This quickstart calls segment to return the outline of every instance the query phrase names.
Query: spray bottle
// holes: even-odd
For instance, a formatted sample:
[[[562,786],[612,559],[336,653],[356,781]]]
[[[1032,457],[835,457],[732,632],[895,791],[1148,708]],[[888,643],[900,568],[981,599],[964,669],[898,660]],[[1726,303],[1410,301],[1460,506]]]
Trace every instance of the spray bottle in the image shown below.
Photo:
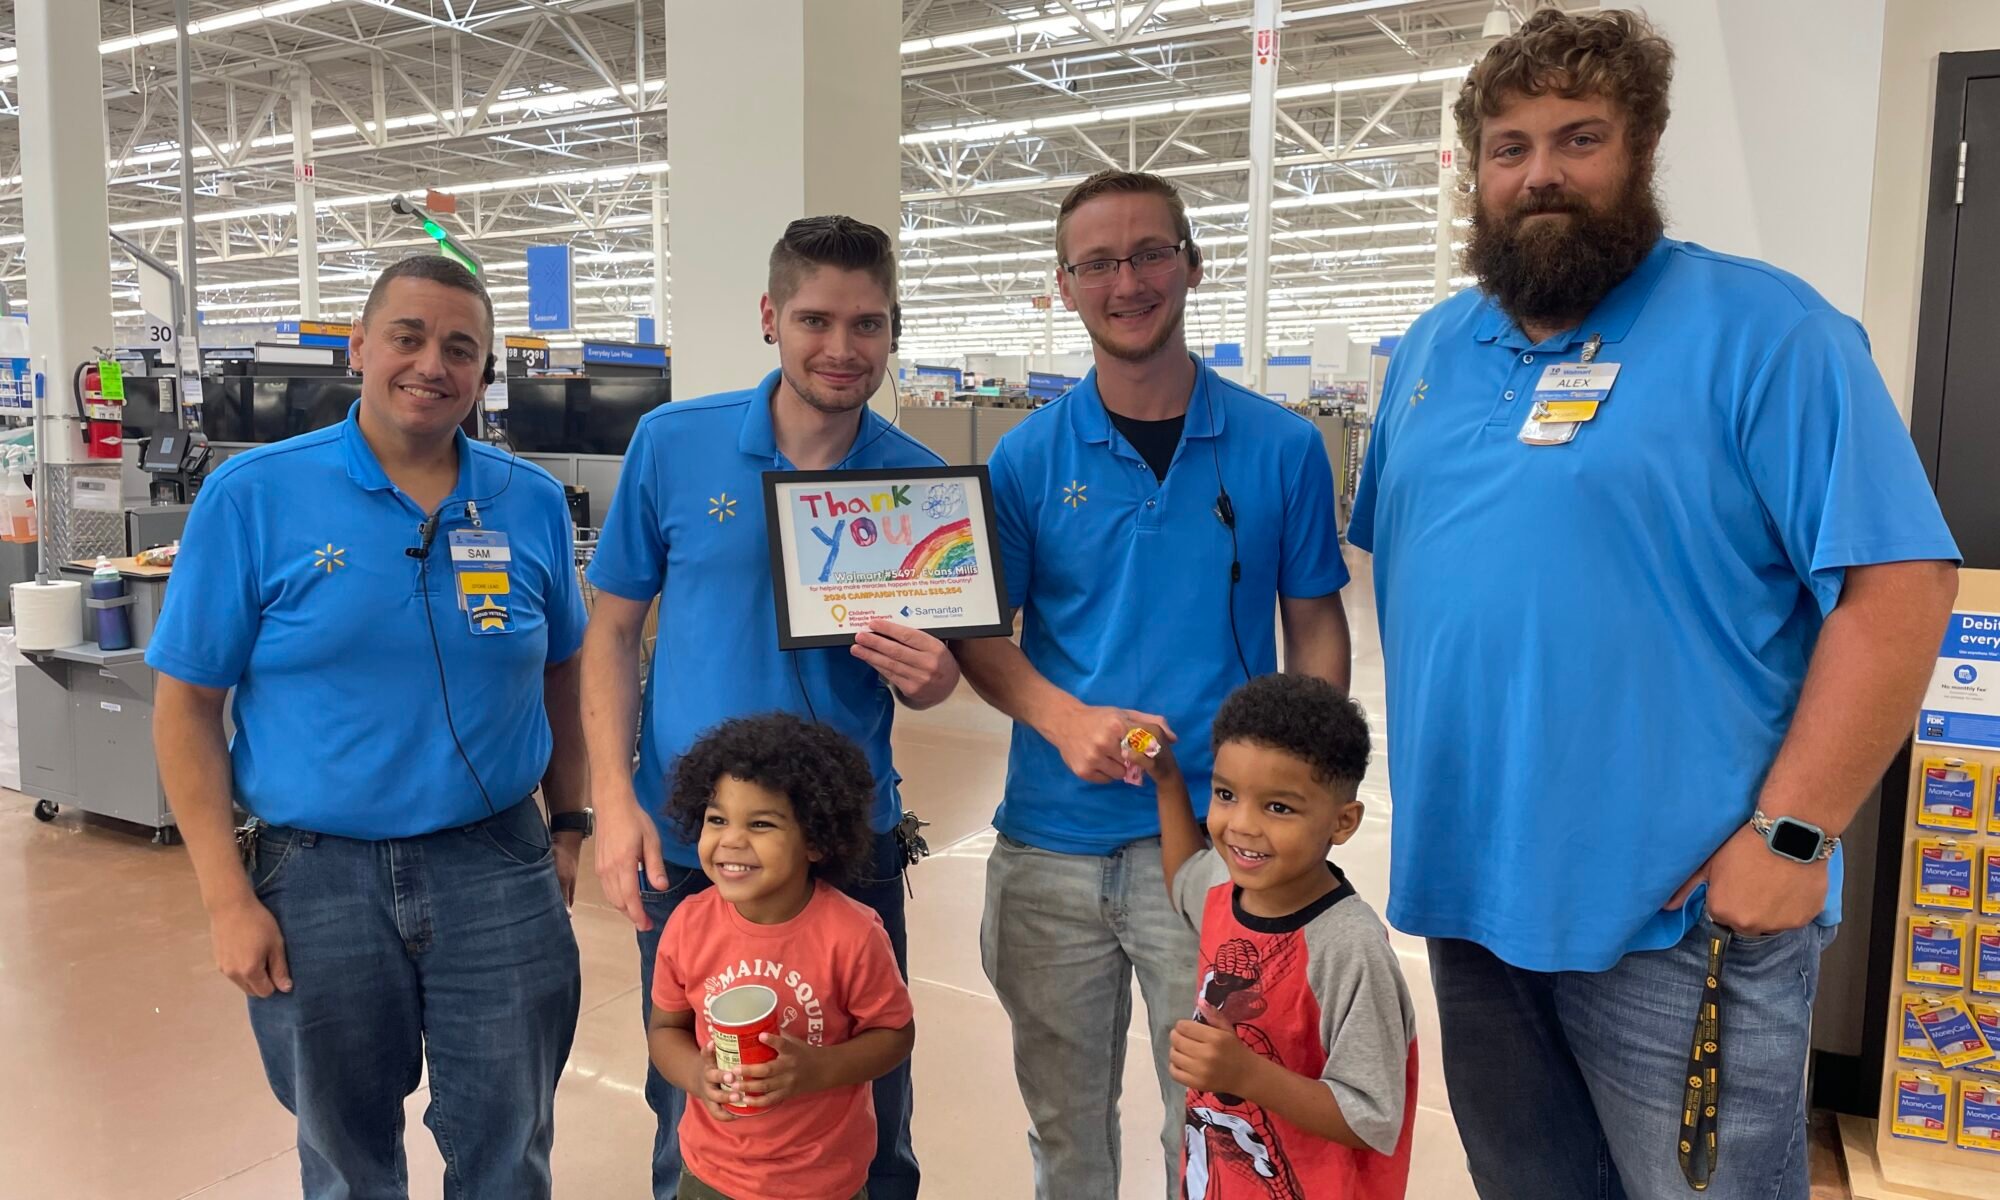
[[[16,447],[6,447],[4,460],[0,465],[5,474],[4,486],[0,486],[0,541],[26,543],[38,541],[38,531],[33,490],[25,479],[28,457]]]

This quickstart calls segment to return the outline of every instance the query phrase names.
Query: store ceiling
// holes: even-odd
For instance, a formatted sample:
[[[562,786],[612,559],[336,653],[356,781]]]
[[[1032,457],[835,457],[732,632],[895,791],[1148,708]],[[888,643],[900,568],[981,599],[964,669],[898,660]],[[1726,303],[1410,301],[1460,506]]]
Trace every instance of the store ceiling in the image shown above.
[[[388,213],[387,196],[440,187],[460,195],[452,225],[487,263],[503,327],[525,325],[522,247],[536,241],[575,242],[584,333],[625,333],[650,304],[652,190],[668,189],[664,5],[654,0],[191,0],[196,204],[203,303],[211,328],[298,315],[293,200],[293,92],[309,88],[324,315],[351,313],[373,269],[425,243],[420,230]],[[905,351],[1041,347],[1044,319],[1031,300],[1047,289],[1054,208],[1070,181],[1112,162],[1167,172],[1185,192],[1212,267],[1194,314],[1197,340],[1224,340],[1240,323],[1250,72],[1249,0],[903,0]],[[1358,329],[1389,332],[1407,321],[1433,278],[1437,138],[1446,72],[1475,60],[1492,0],[1285,0],[1271,321],[1286,340],[1303,340],[1306,322],[1345,318]],[[179,254],[178,114],[172,0],[106,0],[101,5],[112,224],[160,255]],[[17,123],[0,119],[0,282],[19,300],[24,287]],[[0,2],[0,60],[12,58],[12,4]],[[13,63],[0,61],[0,111],[14,106]],[[1081,329],[1059,315],[1058,348],[1079,344]],[[1516,17],[1536,0],[1510,0]]]

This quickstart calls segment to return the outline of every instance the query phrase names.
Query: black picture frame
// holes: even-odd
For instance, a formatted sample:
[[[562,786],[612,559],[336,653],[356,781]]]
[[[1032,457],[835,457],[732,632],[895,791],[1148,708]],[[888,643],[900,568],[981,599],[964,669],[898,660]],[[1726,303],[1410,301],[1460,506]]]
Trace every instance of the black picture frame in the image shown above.
[[[1013,635],[1013,615],[1008,600],[988,469],[983,465],[811,471],[766,471],[762,476],[773,596],[779,646],[784,650],[853,646],[857,634],[797,635],[792,629],[790,596],[794,575],[784,551],[783,522],[785,510],[780,501],[780,488],[798,485],[827,484],[847,487],[947,480],[969,480],[977,483],[980,503],[972,508],[971,517],[983,522],[983,540],[975,539],[988,550],[980,573],[991,585],[997,622],[960,625],[930,625],[918,620],[902,620],[945,641]]]

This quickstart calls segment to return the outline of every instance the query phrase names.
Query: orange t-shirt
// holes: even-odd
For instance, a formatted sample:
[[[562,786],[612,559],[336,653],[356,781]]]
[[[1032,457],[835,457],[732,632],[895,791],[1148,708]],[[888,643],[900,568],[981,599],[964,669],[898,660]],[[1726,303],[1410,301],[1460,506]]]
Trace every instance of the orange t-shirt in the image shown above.
[[[745,919],[711,887],[681,904],[666,924],[658,949],[652,1001],[667,1012],[696,1011],[696,1042],[706,1050],[712,1040],[705,1007],[709,997],[740,983],[758,983],[777,991],[783,1032],[813,1045],[837,1045],[869,1029],[899,1029],[913,1022],[913,1007],[882,922],[872,910],[821,882],[799,916],[777,925],[761,925]],[[679,1128],[681,1154],[688,1169],[702,1181],[729,1195],[764,1200],[826,1200],[851,1196],[863,1186],[877,1144],[870,1086],[862,1084],[787,1099],[758,1115],[718,1122],[697,1099],[690,1098]]]

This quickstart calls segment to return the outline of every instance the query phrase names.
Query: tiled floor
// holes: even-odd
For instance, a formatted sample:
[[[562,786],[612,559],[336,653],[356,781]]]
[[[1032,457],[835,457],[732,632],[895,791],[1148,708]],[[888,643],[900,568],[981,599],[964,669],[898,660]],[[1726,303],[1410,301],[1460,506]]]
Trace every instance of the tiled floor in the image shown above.
[[[0,970],[0,1197],[60,1197],[66,1200],[268,1200],[298,1193],[292,1123],[266,1087],[239,994],[211,966],[206,925],[183,852],[153,847],[141,836],[64,813],[52,824],[37,823],[23,797],[0,796]],[[966,692],[934,712],[902,716],[896,737],[907,803],[929,820],[934,856],[915,873],[909,942],[920,1037],[915,1055],[917,1145],[930,1196],[978,1199],[1031,1196],[1025,1113],[1013,1084],[1007,1024],[979,965],[977,934],[992,813],[1003,779],[1007,724]],[[584,975],[583,1016],[558,1101],[557,1190],[564,1197],[645,1196],[652,1121],[641,1094],[645,1050],[639,1016],[636,951],[626,919],[604,905],[586,869],[574,913]],[[1356,691],[1376,725],[1378,758],[1363,791],[1369,809],[1362,830],[1336,857],[1362,893],[1379,903],[1386,892],[1389,806],[1381,757],[1382,675],[1364,576],[1349,605],[1356,634]],[[1471,1196],[1434,1051],[1424,1054],[1412,1197],[1453,1200]],[[1161,1196],[1160,1109],[1143,1048],[1133,1047],[1125,1081],[1125,1200]],[[409,1100],[409,1151],[414,1196],[437,1196],[441,1164],[422,1121],[423,1090]],[[1421,943],[1395,935],[1428,1049],[1437,1046],[1436,1020]]]

